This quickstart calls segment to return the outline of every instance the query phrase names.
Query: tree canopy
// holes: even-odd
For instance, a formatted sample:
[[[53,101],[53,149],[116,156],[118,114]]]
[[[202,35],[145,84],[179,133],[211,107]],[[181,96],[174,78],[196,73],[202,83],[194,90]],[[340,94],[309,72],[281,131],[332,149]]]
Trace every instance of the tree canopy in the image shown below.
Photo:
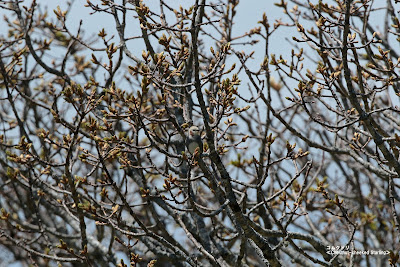
[[[237,17],[246,1],[232,0],[192,0],[183,8],[172,1],[104,0],[71,1],[53,10],[45,7],[42,1],[0,1],[0,13],[4,14],[0,39],[0,217],[0,265],[18,262],[24,266],[338,266],[396,266],[399,262],[400,124],[398,103],[400,95],[400,29],[398,1],[346,0],[276,1],[275,5],[281,12],[278,20],[270,19],[270,9],[243,33],[237,32]],[[203,143],[192,154],[188,149],[188,128],[198,126]],[[91,16],[97,16],[101,31],[91,32],[76,10],[77,6]],[[283,31],[291,34],[285,37],[289,51],[271,52],[283,38]]]

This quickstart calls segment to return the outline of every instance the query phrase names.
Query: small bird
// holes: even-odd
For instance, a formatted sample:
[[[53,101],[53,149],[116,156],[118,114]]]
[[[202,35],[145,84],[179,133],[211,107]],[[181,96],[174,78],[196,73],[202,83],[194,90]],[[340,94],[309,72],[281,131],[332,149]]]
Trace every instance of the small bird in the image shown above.
[[[203,144],[201,139],[200,132],[199,128],[196,126],[191,126],[189,129],[186,141],[186,144],[190,153],[193,154],[198,147],[199,149],[199,154],[203,153]]]

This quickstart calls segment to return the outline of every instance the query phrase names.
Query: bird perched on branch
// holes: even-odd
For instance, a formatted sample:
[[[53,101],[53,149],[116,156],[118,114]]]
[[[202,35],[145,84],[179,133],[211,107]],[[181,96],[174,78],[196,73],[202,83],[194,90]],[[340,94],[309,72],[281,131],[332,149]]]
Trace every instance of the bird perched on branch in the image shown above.
[[[186,141],[186,144],[190,153],[193,154],[194,154],[196,149],[199,148],[199,154],[203,153],[203,144],[201,139],[200,132],[199,128],[196,126],[191,126],[189,129]]]

